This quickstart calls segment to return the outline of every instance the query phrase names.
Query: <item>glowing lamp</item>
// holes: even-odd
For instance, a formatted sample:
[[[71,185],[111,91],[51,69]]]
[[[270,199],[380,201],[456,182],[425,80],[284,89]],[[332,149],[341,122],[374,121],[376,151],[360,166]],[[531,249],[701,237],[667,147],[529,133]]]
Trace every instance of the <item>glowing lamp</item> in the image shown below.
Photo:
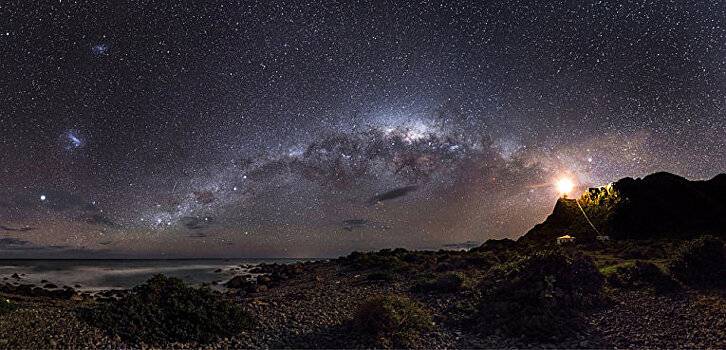
[[[575,185],[574,184],[572,180],[568,178],[562,178],[558,180],[557,181],[555,185],[558,192],[559,193],[564,197],[566,197],[573,189]]]

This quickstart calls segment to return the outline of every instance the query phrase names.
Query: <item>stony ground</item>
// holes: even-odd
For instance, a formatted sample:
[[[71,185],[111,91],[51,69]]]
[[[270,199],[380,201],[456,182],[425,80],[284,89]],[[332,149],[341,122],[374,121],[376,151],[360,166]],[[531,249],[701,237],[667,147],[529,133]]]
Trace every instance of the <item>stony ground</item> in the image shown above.
[[[17,310],[0,315],[0,348],[40,349],[69,348],[81,349],[86,348],[111,348],[120,343],[104,335],[102,331],[83,322],[77,317],[73,309],[78,306],[78,302],[51,300],[53,299],[27,298],[3,295],[10,298],[20,306]]]
[[[691,291],[660,295],[642,291],[618,291],[612,295],[612,306],[598,311],[590,315],[590,321],[609,347],[626,348],[708,348],[721,349],[726,348],[726,298],[723,291],[699,292]]]
[[[502,337],[497,335],[481,338],[466,328],[459,320],[463,318],[460,309],[451,306],[470,299],[466,292],[455,294],[410,294],[433,311],[437,328],[423,337],[419,346],[423,348],[505,348],[524,347],[571,348],[726,348],[726,297],[724,291],[706,292],[689,291],[660,295],[645,291],[611,290],[609,305],[587,314],[591,328],[577,337],[564,342],[550,344],[528,343],[520,339]],[[258,322],[252,329],[244,331],[236,337],[203,346],[207,348],[322,348],[362,347],[363,343],[349,329],[348,322],[357,306],[369,297],[385,293],[407,293],[412,282],[401,278],[391,282],[366,280],[366,272],[348,271],[335,264],[320,264],[315,268],[276,287],[252,295],[232,294],[228,295],[244,305]],[[118,339],[113,339],[78,318],[75,310],[89,301],[62,301],[40,298],[26,298],[9,296],[21,306],[18,310],[0,315],[0,348],[134,348]],[[195,344],[169,344],[169,347],[182,348],[199,347]]]

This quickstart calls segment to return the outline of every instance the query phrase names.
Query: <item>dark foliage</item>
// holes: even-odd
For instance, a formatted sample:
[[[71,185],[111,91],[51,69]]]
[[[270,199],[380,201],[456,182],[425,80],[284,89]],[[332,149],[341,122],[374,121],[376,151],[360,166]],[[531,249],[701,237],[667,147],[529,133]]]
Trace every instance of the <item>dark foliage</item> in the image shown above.
[[[132,289],[131,293],[118,300],[113,300],[107,303],[99,304],[96,308],[83,312],[82,316],[92,323],[107,330],[111,334],[118,335],[127,341],[161,345],[170,342],[195,342],[206,343],[222,337],[235,335],[251,323],[250,317],[235,303],[225,300],[207,288],[192,288],[187,286],[179,279],[156,275],[145,283]]]
[[[467,278],[462,272],[450,272],[441,275],[435,276],[432,278],[425,278],[415,283],[412,288],[412,291],[420,293],[422,292],[433,293],[452,293],[461,291],[467,287]]]
[[[726,259],[723,242],[718,239],[711,236],[703,236],[703,237],[689,241],[677,250],[673,257],[669,266],[670,271],[674,277],[686,284],[697,287],[714,287],[723,286],[726,282]]]
[[[425,332],[431,329],[433,325],[430,313],[418,303],[404,296],[398,295],[387,295],[373,298],[366,301],[358,308],[353,321],[353,326],[372,346],[390,348],[410,347],[415,346],[417,339]]]
[[[401,259],[408,253],[404,249],[392,251],[385,249],[378,252],[354,252],[347,256],[342,258],[342,262],[354,269],[359,270],[373,269],[394,270],[403,270],[409,264]]]
[[[487,269],[505,259],[499,257],[499,255],[492,252],[474,251],[464,252],[466,251],[449,251],[444,250],[436,252],[435,259],[436,263],[432,267],[433,270],[440,272],[463,270],[468,270],[472,269],[477,270]],[[507,253],[502,251],[500,254],[504,257]]]
[[[17,309],[18,308],[17,304],[8,299],[2,298],[0,298],[0,315],[11,312]]]
[[[608,282],[612,285],[617,287],[636,288],[652,288],[657,292],[664,292],[676,290],[680,286],[671,277],[654,264],[647,262],[636,261],[635,263],[617,267],[615,273],[608,277]]]
[[[392,273],[388,271],[382,271],[378,272],[374,272],[367,275],[367,280],[372,281],[391,281],[395,279],[395,275]]]
[[[672,249],[670,240],[621,240],[619,241],[611,241],[606,245],[606,249],[611,253],[623,259],[633,260],[634,259],[663,259],[668,257],[670,252]]]
[[[614,187],[622,199],[619,203],[610,223],[611,235],[615,238],[692,238],[704,232],[720,234],[726,234],[726,208],[718,203],[726,194],[726,177],[720,176],[707,181],[691,181],[675,175],[661,172],[649,175],[641,179],[624,178],[615,183]]]
[[[532,339],[545,340],[565,338],[584,327],[579,311],[587,307],[593,306],[601,301],[601,289],[604,281],[602,276],[597,270],[591,260],[583,256],[572,259],[558,251],[546,251],[533,254],[494,268],[482,284],[482,296],[477,318],[480,331],[486,334],[499,330],[506,334],[513,336],[523,335]]]
[[[482,270],[485,270],[495,265],[507,260],[510,255],[509,253],[479,252],[469,252],[464,256],[465,264],[470,268]]]
[[[340,259],[341,264],[352,270],[360,271],[373,270],[406,273],[419,273],[429,271],[439,272],[486,269],[504,260],[503,256],[516,253],[502,253],[501,257],[491,252],[475,251],[477,252],[441,250],[435,252],[429,251],[410,251],[398,248],[393,250],[387,249],[376,252],[354,252],[347,256]]]
[[[726,207],[720,204],[726,193],[726,175],[720,175],[708,181],[691,181],[676,175],[661,172],[649,175],[641,179],[624,178],[608,186],[589,189],[576,201],[572,199],[559,199],[552,213],[543,223],[537,225],[521,238],[518,243],[532,242],[543,243],[551,242],[558,236],[569,234],[576,237],[579,244],[594,240],[597,233],[589,226],[577,205],[579,203],[600,232],[616,240],[632,239],[636,240],[669,238],[674,239],[691,239],[705,233],[726,238]],[[637,249],[625,253],[628,257],[640,259],[651,253]]]

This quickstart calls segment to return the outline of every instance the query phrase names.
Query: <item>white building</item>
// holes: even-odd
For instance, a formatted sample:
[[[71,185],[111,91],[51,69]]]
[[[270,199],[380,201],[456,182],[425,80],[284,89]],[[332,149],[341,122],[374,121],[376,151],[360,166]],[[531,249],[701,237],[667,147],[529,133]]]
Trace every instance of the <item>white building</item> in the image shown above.
[[[574,243],[575,239],[576,238],[569,235],[565,235],[556,238],[556,243],[559,245]]]

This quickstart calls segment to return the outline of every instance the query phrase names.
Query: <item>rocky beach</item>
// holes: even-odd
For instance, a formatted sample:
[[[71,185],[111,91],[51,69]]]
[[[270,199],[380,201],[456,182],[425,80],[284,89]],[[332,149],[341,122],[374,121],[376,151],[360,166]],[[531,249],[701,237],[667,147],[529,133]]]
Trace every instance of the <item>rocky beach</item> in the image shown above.
[[[250,327],[238,330],[236,335],[204,343],[171,341],[163,344],[147,344],[129,341],[84,319],[82,310],[123,297],[131,291],[100,292],[94,295],[74,292],[72,288],[3,287],[2,296],[10,301],[13,309],[0,312],[0,346],[10,348],[134,348],[138,347],[209,348],[355,348],[376,346],[368,337],[357,330],[354,320],[359,306],[370,298],[383,295],[404,295],[422,305],[431,316],[432,328],[422,332],[407,346],[419,348],[630,348],[723,348],[726,344],[726,290],[719,288],[706,290],[683,287],[668,293],[657,292],[649,287],[616,287],[607,282],[603,288],[604,304],[582,311],[584,326],[562,338],[547,340],[514,336],[498,329],[483,334],[471,324],[481,292],[478,288],[487,274],[484,268],[492,254],[480,252],[398,252],[387,251],[326,261],[290,264],[262,265],[252,270],[260,275],[254,278],[241,277],[215,296],[240,306],[252,321]],[[465,280],[449,286],[435,286],[421,291],[422,276],[434,279],[456,273]],[[628,263],[627,259],[601,255],[606,249],[584,252],[594,256],[599,254],[600,261]],[[387,262],[392,269],[379,264],[376,259]]]

